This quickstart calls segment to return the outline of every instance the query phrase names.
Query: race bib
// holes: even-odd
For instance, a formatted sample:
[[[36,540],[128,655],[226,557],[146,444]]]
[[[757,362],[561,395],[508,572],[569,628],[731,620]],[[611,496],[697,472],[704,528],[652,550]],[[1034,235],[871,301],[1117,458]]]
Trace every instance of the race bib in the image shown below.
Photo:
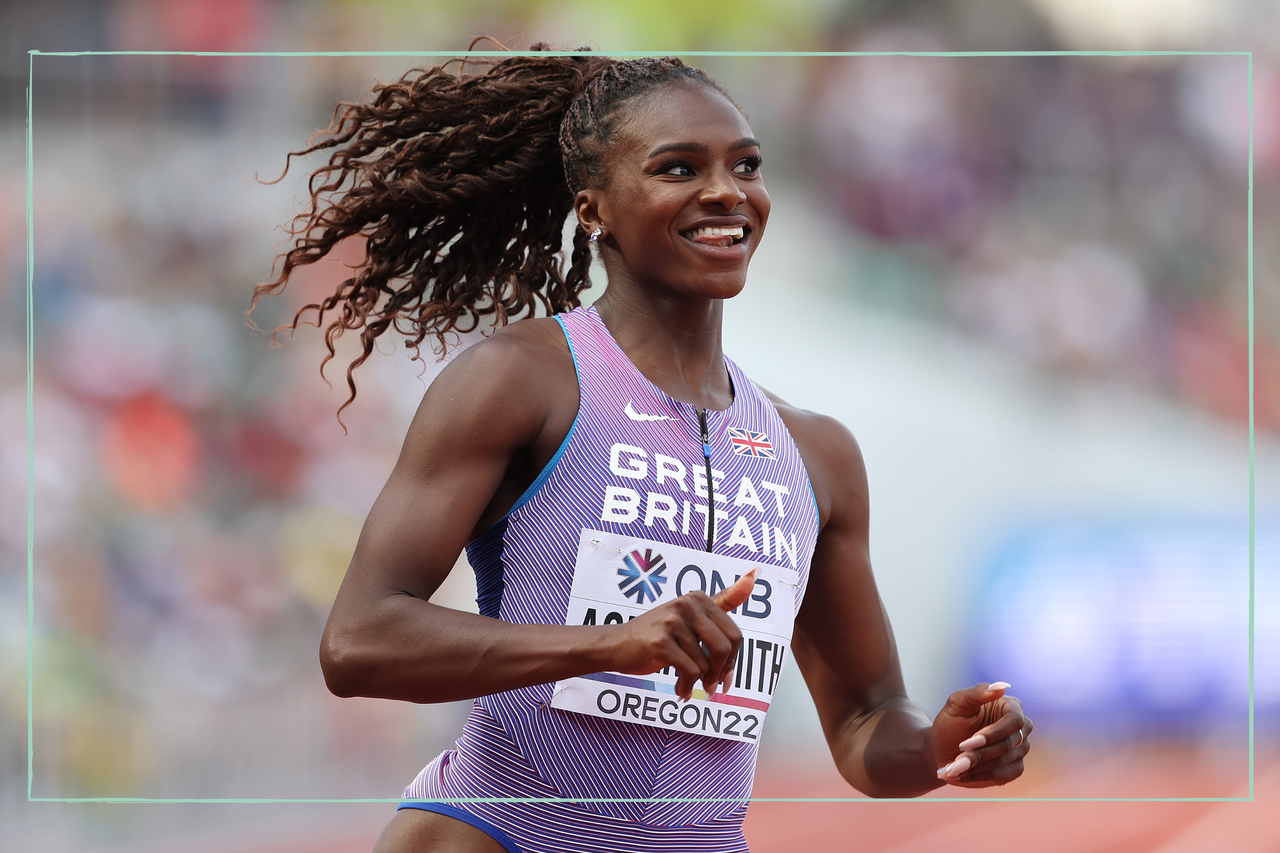
[[[621,624],[689,591],[698,590],[714,595],[754,568],[758,574],[750,598],[729,614],[744,634],[732,678],[710,700],[701,686],[694,688],[691,701],[681,702],[674,694],[678,673],[672,667],[639,677],[611,672],[592,674],[557,682],[551,703],[554,708],[638,724],[732,740],[757,741],[785,660],[796,616],[797,573],[789,569],[612,533],[582,530],[566,617],[566,625]]]

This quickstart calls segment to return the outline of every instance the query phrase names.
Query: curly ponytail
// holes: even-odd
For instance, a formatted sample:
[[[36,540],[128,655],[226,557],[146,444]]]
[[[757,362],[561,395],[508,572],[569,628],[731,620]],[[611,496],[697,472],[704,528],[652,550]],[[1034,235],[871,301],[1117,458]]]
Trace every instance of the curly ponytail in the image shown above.
[[[394,326],[415,353],[428,335],[436,337],[443,353],[449,332],[470,332],[491,315],[499,325],[542,308],[550,315],[578,307],[580,293],[590,287],[587,234],[576,230],[568,270],[563,270],[562,231],[576,192],[601,178],[604,150],[617,134],[616,107],[666,81],[687,78],[727,92],[704,73],[673,58],[618,61],[582,52],[573,56],[517,57],[497,62],[480,74],[447,71],[447,65],[407,72],[399,81],[374,87],[371,103],[341,103],[323,139],[287,157],[286,172],[293,157],[335,149],[309,180],[310,210],[296,217],[288,230],[295,244],[285,252],[279,276],[255,287],[250,315],[263,295],[280,293],[296,268],[323,260],[342,240],[360,235],[365,241],[365,261],[332,294],[297,311],[292,322],[276,328],[295,331],[309,311],[318,327],[330,311],[339,314],[325,329],[326,354],[320,370],[336,355],[336,340],[346,331],[360,330],[362,350],[345,371],[350,394],[338,414],[357,397],[353,371],[368,359],[379,336]]]

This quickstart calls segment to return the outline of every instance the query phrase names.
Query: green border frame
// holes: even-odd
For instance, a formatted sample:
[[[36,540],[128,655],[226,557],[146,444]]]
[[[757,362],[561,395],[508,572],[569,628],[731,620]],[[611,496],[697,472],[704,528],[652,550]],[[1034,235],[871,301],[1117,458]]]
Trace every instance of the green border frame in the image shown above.
[[[1254,636],[1255,632],[1255,505],[1254,222],[1254,162],[1253,51],[973,51],[683,51],[599,51],[605,56],[629,58],[668,55],[699,57],[845,57],[857,56],[982,57],[1083,56],[1099,57],[1186,56],[1247,56],[1247,98],[1249,113],[1247,182],[1248,428],[1248,546],[1249,578],[1248,649],[1248,796],[1239,797],[971,797],[866,798],[750,797],[747,802],[831,802],[848,803],[907,802],[1252,802],[1255,798]],[[116,55],[253,57],[497,57],[578,55],[578,51],[286,51],[282,52],[166,51],[29,51],[29,76],[26,91],[27,242],[26,297],[27,482],[27,604],[28,628],[27,693],[27,801],[69,803],[219,803],[223,804],[328,803],[386,804],[407,802],[401,798],[331,799],[224,798],[79,798],[33,797],[34,763],[33,706],[34,591],[34,332],[33,309],[34,254],[34,176],[33,107],[34,56],[66,57]],[[473,798],[452,800],[448,803],[560,803],[743,802],[738,798],[586,799],[550,798]],[[411,802],[444,802],[432,800],[415,800]]]

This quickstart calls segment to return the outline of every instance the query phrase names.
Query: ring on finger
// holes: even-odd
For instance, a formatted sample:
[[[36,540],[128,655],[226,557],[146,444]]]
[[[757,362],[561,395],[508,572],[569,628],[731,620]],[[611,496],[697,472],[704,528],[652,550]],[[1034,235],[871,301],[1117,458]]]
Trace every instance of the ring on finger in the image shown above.
[[[1015,747],[1021,746],[1025,739],[1025,733],[1023,729],[1019,729],[1019,740]]]

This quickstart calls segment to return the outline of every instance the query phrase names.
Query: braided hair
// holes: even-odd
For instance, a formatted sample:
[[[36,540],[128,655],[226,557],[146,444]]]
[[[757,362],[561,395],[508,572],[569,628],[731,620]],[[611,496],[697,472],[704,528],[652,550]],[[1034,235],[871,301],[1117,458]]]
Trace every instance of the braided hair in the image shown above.
[[[576,229],[567,272],[561,247],[563,228],[578,191],[602,182],[604,155],[621,127],[620,105],[669,82],[688,81],[711,86],[733,101],[725,89],[703,72],[670,57],[620,61],[584,52],[568,56],[515,57],[490,64],[481,74],[447,70],[450,64],[408,71],[399,81],[375,86],[370,103],[340,103],[331,125],[314,144],[288,155],[285,172],[293,157],[332,149],[329,159],[309,179],[310,208],[288,226],[294,245],[282,254],[279,276],[255,287],[250,314],[264,295],[280,293],[298,267],[317,263],[347,238],[364,238],[365,260],[328,297],[300,308],[291,322],[275,329],[295,331],[309,312],[318,327],[329,316],[321,371],[336,354],[336,340],[345,332],[358,330],[362,349],[345,371],[350,394],[337,415],[357,397],[353,372],[371,356],[377,338],[393,326],[417,357],[427,335],[435,337],[443,356],[449,332],[472,332],[488,316],[499,326],[543,308],[549,315],[578,307],[580,293],[590,287],[588,235]]]

